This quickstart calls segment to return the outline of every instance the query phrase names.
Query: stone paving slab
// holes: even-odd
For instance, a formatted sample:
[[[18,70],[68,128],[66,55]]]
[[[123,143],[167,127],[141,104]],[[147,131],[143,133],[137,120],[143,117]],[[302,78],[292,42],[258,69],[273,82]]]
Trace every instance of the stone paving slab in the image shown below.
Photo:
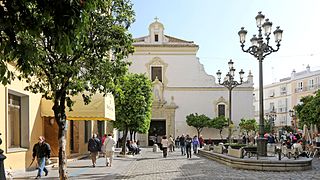
[[[115,179],[118,180],[122,179],[137,180],[208,180],[222,179],[231,180],[236,179],[245,180],[269,180],[273,179],[288,180],[297,179],[299,180],[320,179],[320,158],[314,158],[312,170],[292,172],[279,172],[257,171],[235,169],[211,160],[195,155],[193,155],[191,159],[187,159],[186,156],[182,156],[179,151],[169,152],[168,157],[163,159],[162,152],[153,153],[151,148],[144,148],[141,154],[133,157],[125,158],[115,157],[112,167],[105,167],[105,158],[99,158],[97,162],[97,167],[91,167],[91,160],[89,159],[78,160],[67,164],[70,179],[75,179],[111,180]],[[15,173],[15,179],[33,179],[37,172],[35,171],[24,173]],[[56,167],[50,169],[49,176],[42,179],[58,179],[58,169]]]

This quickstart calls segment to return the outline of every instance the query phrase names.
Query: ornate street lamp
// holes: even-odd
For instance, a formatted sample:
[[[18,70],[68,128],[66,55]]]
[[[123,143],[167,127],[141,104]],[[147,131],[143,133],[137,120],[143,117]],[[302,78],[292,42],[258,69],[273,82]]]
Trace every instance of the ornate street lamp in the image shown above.
[[[268,19],[264,19],[265,17],[260,11],[256,17],[256,24],[258,28],[258,36],[254,35],[250,40],[252,44],[248,49],[244,49],[247,31],[242,27],[238,34],[240,38],[241,47],[243,51],[252,55],[259,60],[259,65],[259,137],[257,140],[257,145],[258,155],[263,156],[267,156],[267,148],[266,144],[267,142],[264,136],[264,109],[263,104],[264,106],[263,99],[263,72],[262,63],[265,57],[270,54],[279,50],[281,39],[282,41],[282,35],[283,31],[278,26],[274,32],[273,32],[277,48],[275,49],[269,45],[270,36],[271,32],[272,24]],[[263,28],[264,33],[261,32]]]
[[[229,144],[231,141],[231,130],[230,126],[232,121],[231,120],[231,109],[232,105],[231,102],[232,93],[231,93],[234,87],[235,88],[237,86],[242,84],[243,83],[243,79],[244,71],[241,69],[239,73],[240,77],[240,82],[235,81],[234,78],[235,74],[234,74],[236,69],[234,69],[233,64],[234,64],[232,60],[231,59],[228,63],[229,68],[229,72],[227,73],[225,78],[224,79],[222,83],[221,80],[221,74],[222,74],[219,69],[217,73],[216,72],[219,84],[225,86],[229,91],[229,112],[228,129],[228,134]]]

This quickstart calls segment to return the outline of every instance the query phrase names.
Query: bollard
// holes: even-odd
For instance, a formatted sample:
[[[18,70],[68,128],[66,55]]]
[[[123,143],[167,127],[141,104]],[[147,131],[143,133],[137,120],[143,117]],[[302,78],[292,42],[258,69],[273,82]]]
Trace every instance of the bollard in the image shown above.
[[[281,153],[281,148],[277,148],[278,156],[278,160],[281,160],[281,155],[282,151]]]
[[[158,146],[159,145],[155,144],[153,146],[153,152],[158,152]]]
[[[4,180],[6,179],[4,165],[4,159],[6,159],[6,156],[3,155],[3,151],[4,152],[1,148],[0,150],[0,180]],[[0,136],[0,145],[2,144],[2,140]],[[0,135],[1,137],[1,132]]]

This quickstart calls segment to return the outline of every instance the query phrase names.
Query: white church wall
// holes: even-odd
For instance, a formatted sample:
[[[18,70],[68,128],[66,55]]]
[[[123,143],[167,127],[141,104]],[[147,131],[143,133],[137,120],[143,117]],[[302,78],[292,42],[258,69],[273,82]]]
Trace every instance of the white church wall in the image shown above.
[[[200,62],[196,55],[199,47],[191,41],[187,41],[168,36],[164,36],[162,24],[157,21],[150,25],[151,36],[139,38],[135,44],[135,53],[127,58],[132,64],[129,68],[129,72],[136,73],[145,73],[150,77],[150,63],[163,64],[163,79],[164,87],[163,92],[164,102],[164,107],[171,104],[173,96],[173,103],[178,107],[175,109],[174,126],[174,135],[179,136],[182,134],[188,134],[192,136],[197,134],[196,129],[187,125],[186,120],[186,116],[192,113],[204,114],[211,118],[217,117],[217,103],[222,99],[226,106],[226,116],[228,116],[229,100],[229,94],[227,89],[215,83],[215,77],[206,73],[203,66]],[[252,75],[251,77],[251,83],[247,83],[237,88],[232,91],[232,120],[237,127],[241,118],[253,118],[254,116]],[[208,128],[204,128],[202,134],[205,139],[211,138],[220,139],[219,130]],[[164,37],[164,41],[154,42],[153,33],[159,33],[159,35]],[[228,131],[226,128],[222,133],[223,138],[226,138]]]
[[[137,55],[129,57],[129,60],[134,62],[129,68],[131,72],[142,73],[148,73],[147,71],[146,64],[151,62],[155,58],[159,58],[163,61],[168,64],[168,66],[164,75],[168,80],[167,86],[172,87],[210,87],[215,86],[214,77],[207,74],[206,73],[203,66],[195,56],[196,55],[164,55],[151,53],[154,55]]]

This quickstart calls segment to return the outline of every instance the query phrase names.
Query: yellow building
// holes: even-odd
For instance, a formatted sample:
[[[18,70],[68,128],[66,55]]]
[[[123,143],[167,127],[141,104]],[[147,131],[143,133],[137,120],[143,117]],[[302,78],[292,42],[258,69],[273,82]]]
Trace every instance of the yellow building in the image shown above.
[[[264,86],[264,111],[265,115],[272,114],[274,115],[274,126],[280,128],[286,126],[292,126],[295,128],[299,127],[298,119],[295,117],[290,117],[289,111],[293,109],[293,107],[300,103],[302,97],[310,95],[314,95],[316,91],[320,90],[320,70],[311,71],[310,67],[311,66],[307,65],[305,70],[300,72],[292,71],[291,76],[283,78],[281,78],[279,82],[272,83]],[[259,89],[254,89],[254,96],[255,118],[258,119],[259,113],[259,100],[257,96],[259,93]]]
[[[32,158],[32,149],[34,144],[38,142],[38,137],[41,135],[45,136],[47,142],[51,145],[52,151],[52,157],[58,156],[58,126],[54,119],[52,108],[53,102],[43,99],[41,94],[34,94],[24,90],[27,83],[23,81],[15,80],[11,84],[6,86],[0,85],[0,101],[4,102],[0,109],[0,130],[2,141],[0,149],[4,150],[4,155],[7,157],[4,162],[5,169],[11,168],[14,170],[26,170],[30,165]],[[75,110],[70,112],[66,108],[68,124],[67,145],[67,156],[70,157],[87,153],[87,142],[93,132],[102,135],[113,131],[107,120],[115,120],[114,104],[114,100],[111,94],[104,96],[100,94],[96,94],[89,105],[85,106],[81,99],[81,96],[73,98],[76,102],[73,108]],[[30,168],[34,168],[35,164]]]

